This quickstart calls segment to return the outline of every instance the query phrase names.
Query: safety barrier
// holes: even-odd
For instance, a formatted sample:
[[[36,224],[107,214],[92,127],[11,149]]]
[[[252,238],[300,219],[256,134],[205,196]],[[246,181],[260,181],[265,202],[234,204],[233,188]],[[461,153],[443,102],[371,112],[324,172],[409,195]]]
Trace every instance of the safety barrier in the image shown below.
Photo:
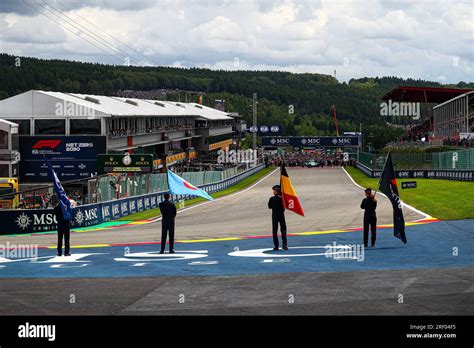
[[[71,223],[71,228],[81,228],[109,222],[129,215],[137,212],[141,212],[158,207],[166,190],[150,193],[143,195],[119,199],[114,199],[104,202],[79,206],[74,208],[73,213],[73,219]],[[0,219],[2,222],[0,229],[0,235],[15,234],[25,234],[49,231],[55,231],[57,227],[57,222],[52,209],[25,209],[23,210],[0,210]],[[261,170],[265,167],[264,163],[220,181],[208,184],[197,186],[211,194],[215,192],[223,190],[239,182]],[[187,200],[195,197],[187,195],[173,195],[172,200],[177,201]]]
[[[474,170],[474,148],[467,149],[461,149],[453,151],[437,152],[418,152],[396,153],[392,153],[392,158],[394,166],[396,170],[453,170],[466,171]],[[359,162],[365,166],[375,171],[383,168],[385,156],[381,154],[375,154],[360,152],[359,155]]]
[[[402,179],[405,178],[416,178],[453,180],[474,182],[474,170],[395,170],[395,176]],[[357,162],[355,166],[368,176],[374,178],[380,178],[382,171],[380,170],[373,170],[365,165]]]
[[[461,170],[470,169],[474,170],[474,148],[469,148],[471,149],[467,149],[456,151],[451,151],[439,153],[433,153],[433,169],[448,170],[456,169]]]
[[[95,184],[95,198],[91,198],[91,203],[98,203],[120,198],[129,197],[164,191],[168,190],[167,183],[167,179],[166,174],[162,173],[147,174],[121,177],[112,175],[100,178]],[[211,171],[191,172],[177,173],[194,186],[200,186],[213,183],[230,178],[246,170],[244,165],[242,166],[229,168],[221,171]]]

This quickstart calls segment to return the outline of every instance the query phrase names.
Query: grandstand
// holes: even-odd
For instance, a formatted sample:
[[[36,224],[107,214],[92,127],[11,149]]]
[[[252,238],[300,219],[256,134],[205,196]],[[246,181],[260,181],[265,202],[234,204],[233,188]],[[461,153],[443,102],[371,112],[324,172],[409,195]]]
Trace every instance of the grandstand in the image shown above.
[[[474,91],[470,91],[447,101],[434,107],[433,109],[434,119],[434,140],[445,140],[449,139],[461,141],[460,133],[474,134]]]
[[[410,126],[400,140],[405,141],[421,141],[424,137],[425,141],[432,140],[439,140],[443,138],[443,134],[452,134],[451,137],[455,136],[459,137],[459,132],[468,131],[469,122],[464,124],[459,120],[467,120],[469,113],[472,122],[473,113],[472,104],[472,90],[466,89],[427,87],[400,86],[385,94],[382,98],[383,101],[393,101],[403,103],[424,103],[427,114],[421,116],[420,121]],[[461,110],[460,102],[464,105],[472,105]]]

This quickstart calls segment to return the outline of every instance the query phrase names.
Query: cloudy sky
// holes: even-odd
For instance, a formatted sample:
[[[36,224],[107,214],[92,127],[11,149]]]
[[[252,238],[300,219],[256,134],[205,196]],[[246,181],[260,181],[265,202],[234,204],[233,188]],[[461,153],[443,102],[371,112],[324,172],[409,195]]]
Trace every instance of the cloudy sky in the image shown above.
[[[367,76],[393,76],[418,78],[446,83],[456,83],[460,81],[474,81],[474,4],[472,0],[460,1],[292,0],[182,0],[0,0],[0,51],[16,55],[67,59],[115,64],[158,65],[234,70],[278,70],[335,74],[340,81]]]

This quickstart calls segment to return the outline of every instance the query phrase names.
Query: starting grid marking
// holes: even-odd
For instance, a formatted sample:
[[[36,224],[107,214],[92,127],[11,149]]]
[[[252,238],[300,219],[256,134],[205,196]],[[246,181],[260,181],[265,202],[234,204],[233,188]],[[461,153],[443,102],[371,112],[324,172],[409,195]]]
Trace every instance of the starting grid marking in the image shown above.
[[[472,237],[474,226],[474,220],[429,223],[415,223],[407,227],[408,244],[404,245],[392,235],[392,229],[382,229],[378,235],[376,248],[363,249],[361,245],[362,233],[356,229],[346,230],[295,233],[289,236],[289,251],[272,251],[272,239],[268,237],[251,238],[251,237],[202,240],[193,249],[193,244],[178,243],[175,254],[159,254],[158,242],[114,245],[103,244],[83,246],[78,246],[79,250],[68,257],[58,257],[51,253],[50,247],[40,250],[36,258],[10,259],[6,257],[0,258],[0,278],[22,278],[131,277],[175,275],[232,275],[295,272],[325,272],[429,268],[474,267],[474,243]],[[347,254],[351,250],[358,245],[359,253]],[[452,249],[457,248],[456,256]]]

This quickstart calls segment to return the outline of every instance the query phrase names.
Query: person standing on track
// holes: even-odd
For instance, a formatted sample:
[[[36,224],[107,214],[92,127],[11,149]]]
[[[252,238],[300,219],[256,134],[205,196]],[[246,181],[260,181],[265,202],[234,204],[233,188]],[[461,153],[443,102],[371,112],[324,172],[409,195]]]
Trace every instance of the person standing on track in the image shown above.
[[[165,192],[164,197],[164,201],[159,204],[159,208],[161,212],[162,218],[162,228],[161,247],[160,254],[163,254],[166,246],[166,242],[168,231],[169,233],[169,253],[172,254],[174,253],[174,235],[175,219],[177,212],[176,207],[174,203],[170,202],[170,194]]]
[[[57,249],[57,256],[62,256],[62,243],[64,237],[64,242],[65,246],[64,253],[65,256],[70,256],[70,220],[63,218],[63,212],[61,208],[60,203],[58,203],[53,210],[54,215],[56,216],[57,224],[57,232],[58,236]]]
[[[272,210],[272,228],[274,247],[275,251],[279,250],[278,228],[278,224],[280,224],[280,227],[282,239],[282,250],[288,250],[287,243],[287,237],[286,235],[287,231],[285,218],[284,213],[285,210],[281,194],[281,189],[280,185],[276,185],[272,187],[274,197],[270,197],[268,204],[268,208]]]
[[[363,199],[360,207],[365,210],[364,215],[363,223],[364,227],[364,234],[363,239],[365,247],[368,247],[368,242],[369,226],[371,231],[371,246],[374,247],[376,240],[376,227],[377,219],[376,214],[377,202],[371,188],[366,188],[365,191],[366,198]]]

